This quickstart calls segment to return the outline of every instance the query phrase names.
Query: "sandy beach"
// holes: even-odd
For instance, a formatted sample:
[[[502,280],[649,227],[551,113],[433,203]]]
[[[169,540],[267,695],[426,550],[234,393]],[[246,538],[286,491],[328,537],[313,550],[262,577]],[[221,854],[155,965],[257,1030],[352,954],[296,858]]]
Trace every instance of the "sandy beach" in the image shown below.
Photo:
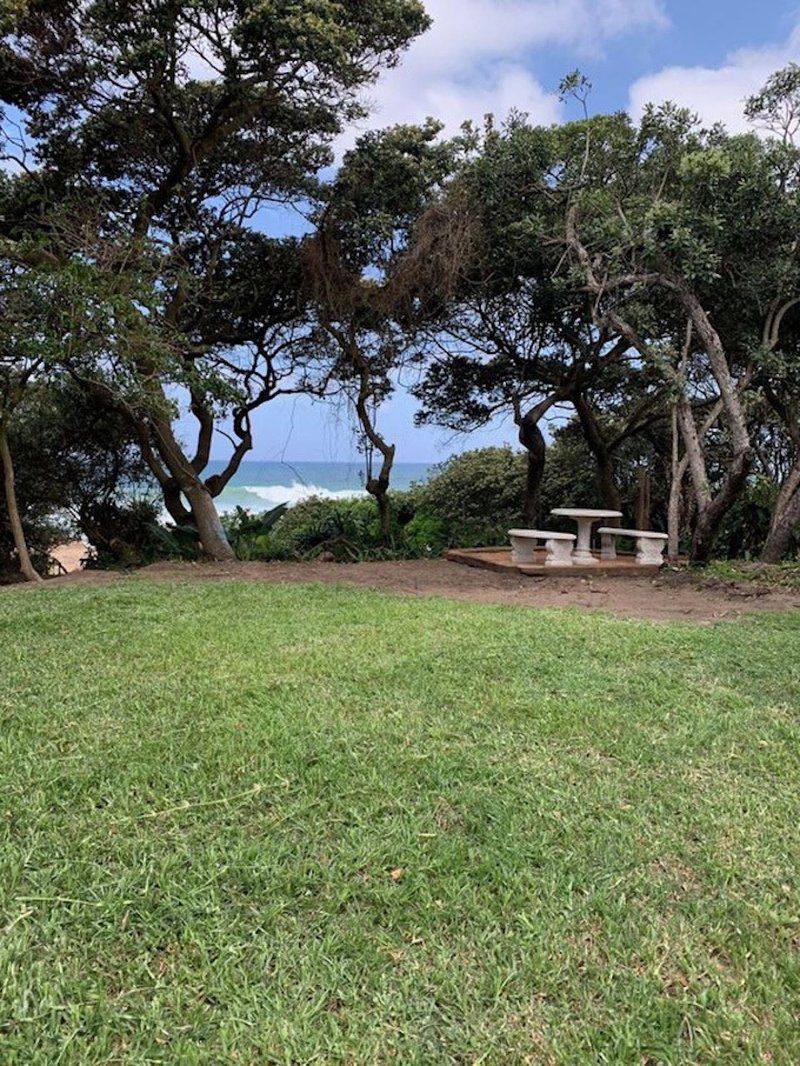
[[[81,561],[87,554],[87,545],[78,540],[60,546],[51,553],[53,557],[64,569],[68,573],[72,573],[81,569]]]

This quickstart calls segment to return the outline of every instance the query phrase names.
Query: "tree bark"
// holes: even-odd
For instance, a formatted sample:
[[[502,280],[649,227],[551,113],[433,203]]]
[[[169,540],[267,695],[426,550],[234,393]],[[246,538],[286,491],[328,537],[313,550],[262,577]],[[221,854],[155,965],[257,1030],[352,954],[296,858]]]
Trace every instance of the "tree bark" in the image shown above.
[[[541,491],[546,459],[546,444],[543,434],[537,425],[530,427],[521,427],[519,437],[520,441],[526,449],[527,455],[527,463],[525,493],[523,504],[523,520],[526,526],[533,528],[539,526],[541,519]]]
[[[542,418],[553,405],[570,397],[572,389],[568,384],[557,387],[554,392],[523,413],[519,399],[514,400],[514,421],[518,428],[518,438],[522,446],[526,449],[527,459],[526,481],[522,512],[523,520],[528,528],[535,528],[541,520],[541,488],[545,469],[547,448],[544,436],[539,427]]]
[[[391,508],[388,493],[389,483],[388,478],[368,478],[366,489],[375,498],[378,509],[382,537],[385,542],[391,534]]]
[[[193,521],[197,529],[201,547],[205,556],[218,561],[230,561],[235,559],[235,554],[230,545],[219,517],[212,494],[197,473],[175,438],[169,418],[164,415],[156,415],[151,421],[155,444],[161,459],[174,481],[177,490],[173,487],[170,492],[170,502],[174,504],[179,500],[177,493],[182,494],[189,504]]]
[[[200,481],[184,488],[183,493],[189,502],[193,518],[197,528],[199,539],[205,555],[214,560],[221,561],[235,560],[236,556],[228,540],[213,498],[207,488]]]
[[[671,469],[667,521],[668,542],[667,555],[670,563],[677,563],[679,556],[681,499],[683,494],[683,487],[687,465],[686,459],[680,459],[680,433],[678,419],[677,400],[672,405],[671,422],[672,452],[671,457]]]
[[[27,581],[41,583],[42,579],[32,564],[19,512],[12,458],[8,442],[7,427],[5,420],[0,419],[0,463],[3,469],[3,477],[6,505],[19,564],[20,572]]]
[[[768,564],[777,564],[783,559],[787,552],[792,535],[800,525],[800,457],[798,457],[780,489],[772,516],[770,528],[761,556],[761,561]]]
[[[750,453],[735,456],[730,465],[723,487],[714,498],[708,497],[703,504],[698,499],[697,518],[693,537],[691,558],[694,563],[705,564],[710,561],[715,541],[721,525],[728,512],[744,490],[750,470]]]
[[[771,517],[770,529],[761,556],[761,562],[772,564],[780,562],[787,553],[792,534],[800,524],[800,418],[796,398],[786,399],[780,396],[771,383],[764,383],[764,393],[771,406],[781,420],[794,447],[795,458],[789,473],[780,488]]]
[[[678,402],[678,418],[686,450],[685,459],[691,474],[697,512],[691,552],[691,562],[705,564],[710,561],[715,539],[724,518],[744,490],[751,467],[752,452],[750,447],[736,451],[731,460],[723,483],[716,495],[712,496],[702,443],[689,402],[683,396]],[[703,427],[704,434],[710,426],[724,406],[722,398]]]
[[[379,433],[369,407],[373,394],[373,387],[369,363],[358,348],[357,344],[351,342],[348,346],[348,353],[358,375],[359,389],[355,399],[356,413],[367,441],[367,474],[366,491],[375,498],[378,509],[382,536],[384,541],[389,539],[391,532],[391,507],[388,493],[395,454],[395,445],[387,442]],[[373,476],[372,467],[372,448],[381,454],[381,465],[377,476]]]
[[[536,407],[519,419],[519,441],[526,450],[527,456],[527,465],[525,491],[523,502],[522,514],[525,525],[530,528],[536,528],[541,520],[541,489],[546,459],[546,442],[538,424],[541,413],[537,415]]]
[[[390,479],[395,453],[395,446],[388,444],[380,438],[381,445],[374,445],[374,438],[379,438],[373,426],[368,437],[370,445],[377,447],[382,456],[381,467],[377,477],[373,476],[369,470],[365,488],[367,492],[375,498],[378,509],[382,536],[387,541],[391,533],[391,506],[389,496]]]
[[[596,477],[602,505],[612,510],[622,510],[619,490],[616,484],[613,453],[607,445],[594,414],[584,396],[578,392],[572,400],[583,430],[587,444],[595,459],[596,465]],[[619,525],[619,519],[609,520],[609,525]]]
[[[641,464],[637,470],[637,492],[636,515],[636,528],[643,530],[649,529],[651,504],[651,480],[649,468]]]
[[[702,342],[714,377],[717,383],[731,441],[733,453],[723,485],[712,499],[704,459],[701,464],[695,451],[695,442],[699,443],[693,416],[690,418],[694,440],[690,452],[688,440],[689,465],[697,499],[698,510],[692,549],[692,562],[706,563],[710,560],[716,536],[725,516],[744,490],[751,467],[753,451],[739,389],[734,381],[722,341],[700,302],[683,282],[677,288],[693,327]],[[685,418],[681,420],[682,431],[688,423]],[[702,446],[698,454],[702,457]]]
[[[163,498],[165,507],[170,516],[177,526],[192,524],[193,518],[191,510],[184,505],[181,491],[174,479],[170,479],[161,485]]]

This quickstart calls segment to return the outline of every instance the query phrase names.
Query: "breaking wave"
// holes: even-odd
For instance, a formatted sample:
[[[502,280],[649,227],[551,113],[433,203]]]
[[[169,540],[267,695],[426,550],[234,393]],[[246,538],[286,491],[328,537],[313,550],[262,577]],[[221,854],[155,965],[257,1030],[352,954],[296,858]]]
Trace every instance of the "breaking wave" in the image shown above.
[[[349,488],[333,490],[314,484],[305,484],[295,480],[291,485],[260,485],[230,486],[224,490],[217,502],[220,511],[229,511],[239,506],[252,510],[266,510],[284,504],[292,506],[313,496],[329,499],[343,499],[361,497],[366,495],[365,489]]]

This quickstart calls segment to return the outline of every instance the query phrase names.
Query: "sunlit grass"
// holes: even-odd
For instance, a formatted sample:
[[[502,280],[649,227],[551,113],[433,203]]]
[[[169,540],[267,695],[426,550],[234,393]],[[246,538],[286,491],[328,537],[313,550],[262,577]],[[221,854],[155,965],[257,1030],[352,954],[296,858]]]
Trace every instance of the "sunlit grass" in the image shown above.
[[[726,580],[754,582],[766,586],[800,590],[800,562],[786,562],[774,565],[768,565],[750,562],[733,561],[715,561],[707,570],[702,572],[703,577],[719,578]]]
[[[0,753],[4,780],[0,861],[0,1063],[631,1063],[795,1063],[800,1061],[800,894],[797,887],[800,616],[773,616],[709,626],[646,624],[573,613],[394,598],[351,589],[243,584],[165,585],[134,578],[104,587],[5,592],[0,598]]]

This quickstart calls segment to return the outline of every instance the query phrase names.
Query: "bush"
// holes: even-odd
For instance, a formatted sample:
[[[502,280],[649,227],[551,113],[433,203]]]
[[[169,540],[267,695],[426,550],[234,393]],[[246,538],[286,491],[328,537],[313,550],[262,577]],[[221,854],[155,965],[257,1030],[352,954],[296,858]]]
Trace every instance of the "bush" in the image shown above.
[[[222,519],[238,558],[253,559],[274,559],[311,558],[328,555],[341,562],[380,559],[427,557],[440,554],[446,546],[445,525],[434,517],[418,513],[419,487],[391,493],[392,528],[388,541],[382,537],[378,512],[372,498],[335,498],[311,497],[289,508],[282,507],[263,514],[253,514],[241,508]]]
[[[88,568],[104,569],[117,566],[130,567],[144,565],[166,555],[175,555],[166,539],[167,531],[159,524],[161,505],[155,495],[147,494],[139,496],[123,496],[118,499],[102,499],[87,503],[81,507],[78,519],[79,527],[94,551],[86,564]]]
[[[406,555],[411,558],[435,557],[441,555],[448,545],[448,535],[446,523],[440,519],[420,512],[414,515],[403,530],[403,545]]]
[[[153,491],[152,499],[131,500],[133,486],[145,492],[153,484],[130,427],[121,415],[95,402],[70,380],[56,380],[30,387],[10,423],[10,446],[14,461],[18,501],[28,543],[36,568],[45,574],[50,567],[49,553],[60,543],[84,534],[102,563],[136,563],[149,561],[156,542],[149,528],[161,512]],[[4,500],[0,489],[0,569],[14,580],[16,571]]]
[[[466,452],[451,458],[437,467],[431,479],[419,489],[419,511],[440,522],[446,531],[446,542],[451,546],[471,547],[507,543],[509,528],[520,523],[526,480],[526,456],[507,447],[487,447]]]
[[[271,557],[289,558],[294,557],[314,557],[329,551],[337,561],[352,561],[372,557],[390,557],[392,553],[391,542],[386,546],[382,541],[378,512],[373,500],[360,498],[334,499],[311,497],[293,506],[276,524],[270,550]],[[393,523],[397,520],[398,507],[393,494]]]
[[[50,516],[47,512],[28,507],[23,516],[27,546],[35,569],[41,574],[49,574],[52,564],[52,552],[58,545],[75,536],[75,532],[68,522],[57,517]],[[6,512],[1,480],[0,483],[0,585],[17,583],[22,580],[9,520]]]
[[[773,480],[760,476],[752,479],[739,499],[724,518],[715,547],[715,553],[719,558],[748,560],[758,558],[768,534],[779,488]],[[800,551],[800,530],[797,530],[790,541],[787,553],[787,560],[797,559]]]
[[[270,557],[273,546],[273,532],[279,521],[287,512],[287,506],[283,504],[268,511],[254,514],[242,507],[236,507],[234,511],[221,515],[221,522],[230,543],[238,559],[247,561]]]

